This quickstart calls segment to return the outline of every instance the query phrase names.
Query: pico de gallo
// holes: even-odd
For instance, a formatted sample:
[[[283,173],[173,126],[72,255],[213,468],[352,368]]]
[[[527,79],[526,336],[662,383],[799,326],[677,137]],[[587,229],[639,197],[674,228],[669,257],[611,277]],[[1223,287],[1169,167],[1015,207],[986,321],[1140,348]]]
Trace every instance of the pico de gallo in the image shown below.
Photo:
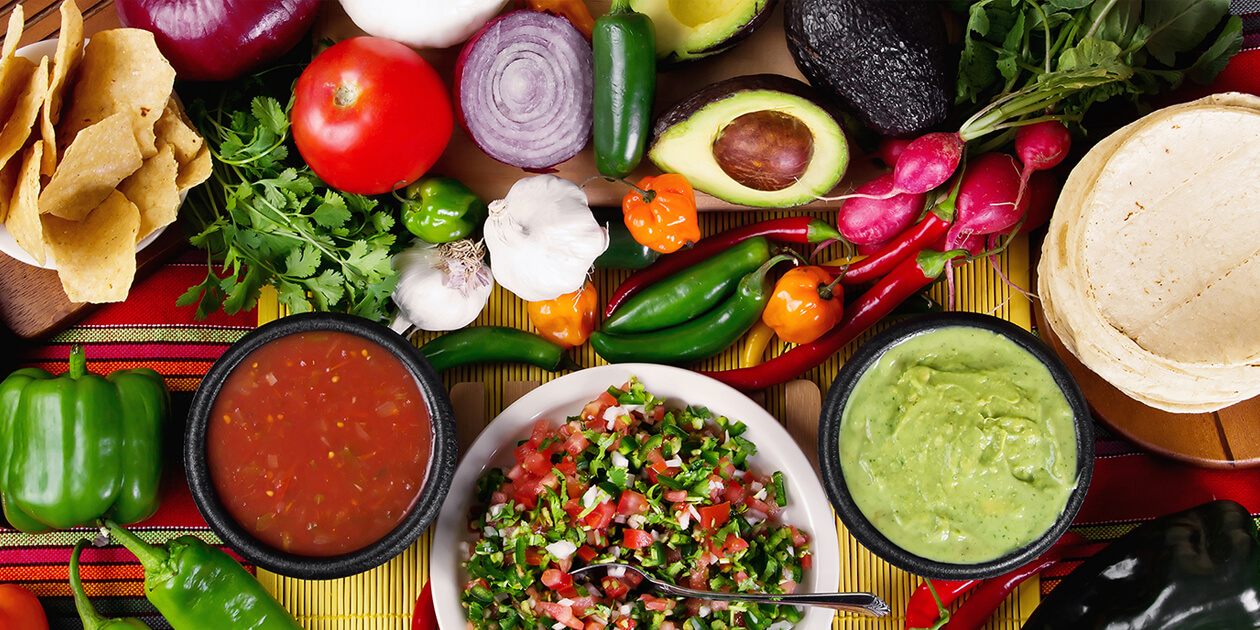
[[[516,446],[512,468],[491,470],[477,482],[477,501],[470,513],[470,530],[477,535],[464,549],[469,580],[461,596],[472,630],[534,630],[549,626],[554,630],[724,630],[738,626],[760,630],[786,630],[803,617],[796,607],[663,598],[634,592],[638,581],[632,573],[595,572],[589,581],[571,578],[570,571],[583,565],[617,561],[633,564],[662,579],[691,588],[719,591],[791,593],[812,561],[808,535],[778,518],[788,500],[782,473],[761,474],[750,469],[748,460],[757,450],[743,435],[747,426],[699,407],[672,408],[633,378],[622,387],[611,387],[562,424],[539,419],[529,439]]]

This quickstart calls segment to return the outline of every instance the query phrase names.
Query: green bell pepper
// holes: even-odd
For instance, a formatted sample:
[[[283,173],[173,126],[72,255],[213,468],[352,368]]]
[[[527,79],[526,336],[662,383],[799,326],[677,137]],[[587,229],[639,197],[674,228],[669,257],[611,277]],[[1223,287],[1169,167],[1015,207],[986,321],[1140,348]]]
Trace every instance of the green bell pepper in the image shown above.
[[[143,566],[145,573],[145,595],[175,630],[302,630],[293,617],[256,579],[228,554],[194,536],[180,536],[161,546],[150,545],[132,533],[107,520],[104,524],[113,539],[134,554]]]
[[[114,619],[105,618],[97,611],[88,598],[81,584],[79,562],[82,551],[90,544],[90,540],[84,539],[79,541],[73,549],[69,567],[69,577],[75,605],[85,630],[116,630],[120,629],[143,630],[151,630],[150,626],[134,618]]]
[[[169,413],[169,393],[161,376],[150,368],[115,371],[106,377],[88,372],[83,346],[73,346],[68,373],[57,377],[39,368],[18,369],[0,384],[0,499],[6,519],[15,528],[32,534],[89,524],[106,515],[121,522],[135,523],[156,513],[162,465],[163,434]]]
[[[488,207],[472,190],[456,179],[449,177],[430,177],[414,182],[405,189],[403,203],[403,221],[406,228],[414,235],[430,243],[446,243],[469,237],[482,225],[488,216]]]

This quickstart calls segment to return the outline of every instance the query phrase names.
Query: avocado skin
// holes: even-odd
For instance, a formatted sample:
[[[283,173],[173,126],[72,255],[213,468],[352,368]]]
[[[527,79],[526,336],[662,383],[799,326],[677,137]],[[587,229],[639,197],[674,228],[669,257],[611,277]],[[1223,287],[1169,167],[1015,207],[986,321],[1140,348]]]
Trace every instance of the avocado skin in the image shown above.
[[[784,13],[787,44],[797,66],[817,90],[835,99],[865,125],[886,136],[907,137],[919,135],[946,121],[952,99],[951,77],[956,55],[950,51],[943,17],[937,3],[906,0],[785,0]]]

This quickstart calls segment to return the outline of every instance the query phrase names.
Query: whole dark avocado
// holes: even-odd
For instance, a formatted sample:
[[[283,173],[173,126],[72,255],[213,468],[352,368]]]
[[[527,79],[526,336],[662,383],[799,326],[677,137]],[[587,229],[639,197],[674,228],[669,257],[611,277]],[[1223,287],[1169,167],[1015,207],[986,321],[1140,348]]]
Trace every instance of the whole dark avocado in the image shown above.
[[[923,134],[946,120],[952,100],[951,77],[957,56],[949,50],[944,19],[938,3],[904,0],[785,0],[784,13],[787,44],[797,66],[815,88],[855,115],[864,124],[884,136],[907,137]]]

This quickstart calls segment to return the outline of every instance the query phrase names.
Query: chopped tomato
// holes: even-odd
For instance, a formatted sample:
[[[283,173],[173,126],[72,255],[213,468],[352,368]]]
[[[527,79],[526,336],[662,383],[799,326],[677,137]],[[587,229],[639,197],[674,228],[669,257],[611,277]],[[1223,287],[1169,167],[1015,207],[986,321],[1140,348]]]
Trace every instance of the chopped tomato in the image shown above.
[[[537,607],[557,621],[575,630],[584,630],[584,624],[579,620],[574,617],[572,609],[568,606],[564,606],[555,603],[543,601],[534,602]]]
[[[707,529],[714,529],[719,528],[728,522],[730,515],[730,503],[724,502],[716,505],[700,507],[697,511],[700,518],[700,527]]]
[[[598,505],[583,519],[583,523],[595,530],[601,530],[607,527],[611,522],[616,513],[616,509],[611,501],[604,501]]]
[[[803,552],[800,556],[799,560],[802,568],[807,570],[812,568],[812,554],[808,552]]]
[[[639,600],[645,603],[645,607],[649,610],[658,611],[668,611],[672,609],[676,603],[675,600],[657,597],[645,593],[640,595]]]
[[[571,477],[577,475],[577,467],[575,461],[565,460],[554,465],[554,467],[567,477]]]
[[[581,453],[588,445],[589,441],[582,432],[576,432],[569,437],[564,444],[564,449],[571,455],[575,457]]]
[[[654,409],[651,418],[652,423],[659,423],[663,418],[665,414],[665,408],[661,405],[657,405]]]
[[[518,455],[518,460],[525,469],[529,472],[540,477],[545,475],[549,475],[553,467],[549,459],[537,451],[531,449],[523,454],[523,458]]]
[[[637,623],[635,620],[627,616],[623,616],[614,621],[615,625],[618,630],[635,630]]]
[[[547,419],[540,419],[534,424],[528,444],[536,449],[541,443],[551,432]]]
[[[666,501],[678,503],[679,502],[685,502],[688,497],[688,490],[669,490],[664,492],[662,496]]]
[[[745,540],[733,534],[728,534],[723,547],[724,552],[728,554],[745,550],[749,548],[749,543]]]
[[[639,549],[650,546],[653,541],[652,535],[646,531],[639,529],[633,529],[627,528],[623,530],[623,543],[625,547],[632,549]]]
[[[549,555],[544,552],[534,547],[527,547],[526,549],[525,556],[526,564],[536,566],[541,566],[547,563]]]
[[[789,525],[792,537],[793,544],[798,547],[806,544],[808,540],[804,533],[800,532],[794,525]]]
[[[605,577],[601,583],[604,594],[608,597],[616,599],[621,598],[629,591],[629,587],[621,581],[615,578]]]
[[[618,502],[617,509],[617,514],[624,516],[628,516],[636,514],[642,514],[648,512],[650,508],[646,497],[642,494],[636,491],[629,489],[625,489],[622,493]]]

